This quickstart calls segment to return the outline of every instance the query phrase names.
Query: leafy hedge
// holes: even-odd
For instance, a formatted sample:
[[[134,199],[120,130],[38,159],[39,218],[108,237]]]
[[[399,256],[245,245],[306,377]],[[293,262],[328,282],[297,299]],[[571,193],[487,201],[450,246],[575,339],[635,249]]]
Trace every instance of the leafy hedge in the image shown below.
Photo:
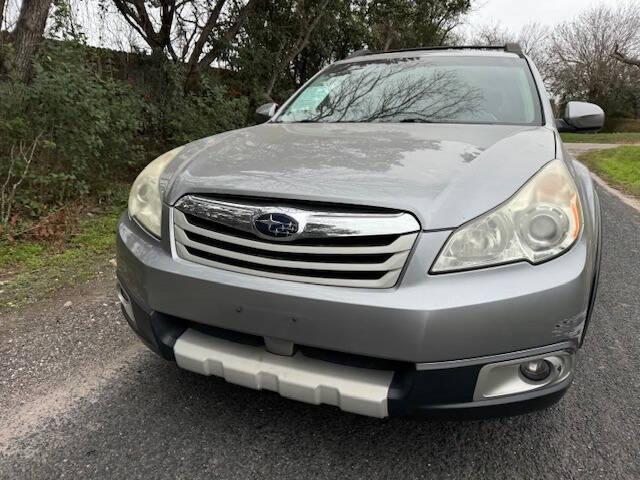
[[[603,132],[640,132],[640,119],[629,118],[625,118],[607,117],[605,123],[604,127]]]
[[[180,73],[172,64],[161,58],[144,58],[147,82],[124,79],[99,56],[104,54],[73,43],[56,42],[47,44],[39,56],[34,81],[28,85],[8,80],[0,81],[0,187],[6,183],[3,193],[7,196],[13,185],[19,181],[29,161],[29,168],[16,191],[11,216],[6,219],[4,229],[30,218],[36,219],[71,200],[109,195],[117,181],[130,181],[145,163],[164,151],[192,140],[246,125],[248,104],[245,98],[231,98],[223,85],[214,78],[204,78],[202,89],[196,94],[183,94]]]

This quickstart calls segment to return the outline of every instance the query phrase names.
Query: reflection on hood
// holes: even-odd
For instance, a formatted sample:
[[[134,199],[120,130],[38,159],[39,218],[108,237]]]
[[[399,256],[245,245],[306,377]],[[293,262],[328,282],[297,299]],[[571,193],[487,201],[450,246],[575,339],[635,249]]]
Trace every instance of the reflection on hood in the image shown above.
[[[166,201],[171,204],[186,193],[210,192],[278,198],[290,198],[386,207],[411,211],[418,217],[425,229],[452,228],[492,208],[509,197],[543,165],[555,157],[553,131],[543,127],[487,125],[389,124],[378,123],[328,124],[267,124],[217,135],[187,145],[176,160],[178,170],[171,182]]]

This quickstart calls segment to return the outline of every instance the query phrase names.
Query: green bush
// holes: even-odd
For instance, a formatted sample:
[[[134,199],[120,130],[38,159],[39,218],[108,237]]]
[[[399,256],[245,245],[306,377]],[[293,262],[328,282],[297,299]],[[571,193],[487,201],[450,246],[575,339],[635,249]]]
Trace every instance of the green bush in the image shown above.
[[[180,69],[165,58],[141,56],[133,57],[134,69],[113,67],[113,52],[88,48],[73,42],[48,42],[39,56],[34,80],[29,86],[9,80],[0,81],[0,186],[4,181],[12,164],[12,185],[19,177],[28,161],[24,151],[35,148],[32,162],[25,178],[16,194],[14,211],[24,218],[37,219],[55,207],[79,198],[109,196],[116,181],[131,181],[146,163],[164,151],[199,138],[247,125],[247,98],[231,98],[215,76],[204,75],[201,89],[196,93],[184,94]]]
[[[224,88],[205,80],[198,94],[188,94],[181,98],[166,115],[166,121],[167,139],[169,143],[179,145],[214,134],[246,126],[246,112],[249,104],[245,97],[231,99],[226,96]]]
[[[34,81],[29,85],[8,81],[0,83],[0,152],[3,165],[10,165],[13,156],[20,146],[35,145],[35,156],[20,193],[16,197],[24,212],[37,216],[45,212],[49,207],[86,194],[93,193],[103,184],[113,179],[113,174],[121,171],[123,166],[141,162],[143,152],[135,140],[142,126],[143,104],[131,87],[111,79],[98,77],[85,63],[82,51],[72,44],[54,44],[45,49],[40,57]],[[0,167],[0,178],[6,178],[7,172]]]
[[[228,95],[226,87],[213,75],[204,73],[199,90],[195,92],[185,93],[183,89],[184,80],[181,72],[174,63],[163,57],[150,56],[144,66],[144,83],[140,84],[141,94],[147,100],[145,116],[144,136],[147,141],[146,146],[150,153],[155,149],[157,154],[186,143],[221,132],[246,126],[247,122],[248,99],[244,97],[233,98]]]

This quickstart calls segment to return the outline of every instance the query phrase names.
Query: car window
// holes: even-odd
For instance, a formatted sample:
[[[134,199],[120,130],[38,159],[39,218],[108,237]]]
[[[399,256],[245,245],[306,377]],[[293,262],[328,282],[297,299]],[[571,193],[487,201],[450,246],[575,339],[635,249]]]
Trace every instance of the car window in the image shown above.
[[[505,57],[434,57],[403,58],[335,64],[328,68],[296,96],[277,118],[277,122],[420,122],[453,123],[519,124],[529,125],[541,123],[540,102],[530,70],[524,59]]]

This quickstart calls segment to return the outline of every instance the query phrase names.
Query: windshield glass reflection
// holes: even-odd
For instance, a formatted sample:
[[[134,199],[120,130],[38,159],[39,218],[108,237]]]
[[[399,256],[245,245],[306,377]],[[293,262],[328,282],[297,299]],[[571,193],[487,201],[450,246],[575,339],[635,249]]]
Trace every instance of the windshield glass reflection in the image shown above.
[[[540,124],[540,110],[530,72],[524,60],[512,58],[435,57],[431,58],[399,58],[387,60],[350,62],[331,66],[296,96],[294,100],[277,118],[278,122],[375,122],[458,123],[519,124]]]

